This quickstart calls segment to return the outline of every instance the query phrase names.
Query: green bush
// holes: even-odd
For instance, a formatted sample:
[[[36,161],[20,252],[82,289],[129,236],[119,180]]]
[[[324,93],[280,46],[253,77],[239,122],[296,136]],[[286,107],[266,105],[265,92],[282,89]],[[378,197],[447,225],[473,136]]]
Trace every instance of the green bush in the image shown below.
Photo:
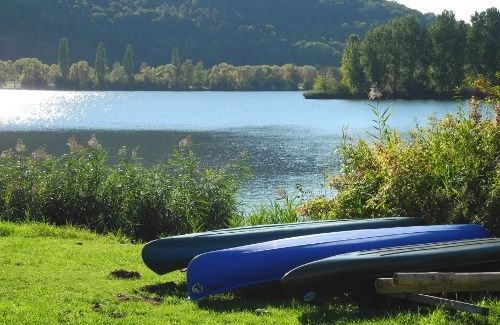
[[[409,138],[404,139],[400,133],[385,128],[377,129],[379,136],[374,136],[373,142],[361,141],[349,144],[346,140],[339,150],[342,161],[342,167],[339,173],[331,179],[331,186],[339,192],[333,199],[319,199],[307,203],[301,207],[301,211],[317,217],[330,218],[352,218],[390,216],[401,216],[424,217],[430,224],[453,223],[476,223],[484,225],[489,228],[493,235],[500,235],[500,123],[494,120],[481,118],[478,102],[471,101],[470,117],[461,112],[455,116],[449,115],[440,120],[433,118],[426,128],[417,127],[409,133]]]
[[[11,221],[39,221],[53,224],[82,226],[98,232],[116,232],[137,240],[149,240],[159,236],[215,229],[229,226],[230,220],[237,214],[236,193],[241,181],[246,169],[243,165],[236,163],[220,169],[202,168],[197,158],[190,149],[189,139],[183,140],[168,161],[153,167],[143,166],[135,151],[128,155],[126,148],[121,149],[117,162],[112,164],[108,154],[93,136],[86,147],[81,146],[72,138],[68,140],[69,152],[61,156],[50,156],[41,148],[28,155],[25,145],[19,141],[15,148],[4,152],[0,157],[0,219]]]
[[[263,204],[258,207],[253,209],[248,215],[241,215],[234,217],[231,221],[231,227],[244,226],[250,226],[268,224],[280,224],[307,221],[321,219],[321,217],[317,215],[305,216],[303,212],[299,208],[304,201],[305,194],[300,184],[296,184],[295,190],[291,193],[282,188],[278,192],[278,197],[272,200],[267,204]]]

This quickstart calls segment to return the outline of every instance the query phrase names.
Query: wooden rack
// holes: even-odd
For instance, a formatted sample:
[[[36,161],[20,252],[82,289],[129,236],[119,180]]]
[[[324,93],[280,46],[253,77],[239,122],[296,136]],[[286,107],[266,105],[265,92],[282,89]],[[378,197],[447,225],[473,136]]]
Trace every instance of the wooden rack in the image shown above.
[[[378,278],[375,282],[375,288],[377,292],[389,296],[423,304],[435,306],[442,306],[449,309],[464,311],[481,315],[488,316],[489,312],[488,308],[462,302],[454,300],[426,295],[431,294],[455,292],[491,292],[500,291],[500,272],[476,273],[447,273],[429,272],[427,273],[395,273],[393,278]]]

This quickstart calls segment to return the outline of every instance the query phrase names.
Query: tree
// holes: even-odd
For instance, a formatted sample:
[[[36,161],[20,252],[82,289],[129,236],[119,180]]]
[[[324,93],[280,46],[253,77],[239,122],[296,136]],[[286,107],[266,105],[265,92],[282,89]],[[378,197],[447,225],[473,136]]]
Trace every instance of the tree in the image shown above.
[[[61,72],[61,76],[63,80],[67,80],[68,78],[69,71],[70,67],[70,53],[68,40],[66,38],[62,38],[59,43],[58,54],[58,64],[60,68]]]
[[[124,67],[117,62],[115,62],[111,71],[107,76],[109,83],[112,88],[116,88],[118,89],[122,88],[126,86],[129,80]]]
[[[47,87],[48,83],[48,76],[49,66],[44,64],[39,60],[35,58],[24,58],[17,60],[14,64],[20,78],[21,85],[23,88],[38,89],[42,89]]]
[[[369,31],[363,43],[363,50],[362,61],[367,78],[372,85],[376,85],[383,90],[386,84],[388,71],[387,66],[388,66],[387,57],[387,50],[386,46],[388,41],[387,40],[386,33],[382,25]]]
[[[202,61],[199,61],[194,67],[193,71],[192,84],[193,88],[198,89],[207,88],[208,86],[208,80],[209,70],[205,69],[204,65]]]
[[[428,71],[430,51],[430,41],[426,31],[415,16],[408,16],[401,18],[392,20],[386,24],[375,28],[370,31],[362,44],[361,64],[364,68],[368,81],[382,90],[399,93],[404,92],[416,93],[423,90],[427,86],[426,77]],[[342,81],[347,84],[349,79]],[[346,71],[351,72],[344,68],[344,75]]]
[[[49,83],[55,83],[57,80],[62,78],[62,73],[59,65],[55,64],[52,64],[49,69],[48,74],[48,79]],[[68,75],[69,73],[69,68],[68,70]]]
[[[4,82],[7,81],[12,81],[14,84],[14,88],[17,88],[17,84],[16,84],[19,78],[15,64],[15,63],[10,60],[6,61],[3,61],[2,68],[3,72],[0,72],[4,74],[3,77],[5,78]]]
[[[133,50],[131,44],[128,44],[126,48],[126,49],[123,61],[123,66],[125,74],[127,78],[128,83],[130,84],[133,82],[134,74]]]
[[[86,61],[80,61],[73,64],[70,68],[69,75],[68,77],[70,82],[72,82],[78,89],[85,90],[93,88],[95,79],[95,71],[89,65]]]
[[[99,88],[102,88],[104,84],[106,69],[106,50],[103,42],[100,42],[97,47],[96,52],[96,56],[94,68],[97,79],[97,84]]]
[[[471,25],[470,32],[468,36],[468,60],[470,63],[471,72],[476,75],[481,74],[488,78],[491,82],[495,80],[495,74],[500,68],[500,11],[496,8],[490,8],[483,12],[474,14],[471,18]]]
[[[179,51],[177,48],[173,48],[171,52],[171,63],[170,63],[174,68],[174,75],[171,81],[170,86],[171,89],[178,89],[180,85],[181,81],[181,60],[180,56]]]
[[[430,77],[435,89],[439,91],[447,92],[462,84],[464,77],[464,70],[467,27],[463,21],[456,21],[454,13],[450,11],[444,10],[436,19],[429,29],[429,34],[432,45],[432,60],[430,73]]]
[[[0,61],[0,87],[7,81],[9,80],[10,76],[10,70],[9,63],[4,61]]]
[[[283,88],[286,90],[296,90],[301,80],[300,75],[296,66],[292,64],[286,64],[282,66],[281,66],[279,70],[280,76],[283,83]]]
[[[313,86],[313,90],[316,91],[327,92],[331,92],[335,91],[335,80],[333,76],[333,72],[331,69],[325,68],[324,68],[320,74],[316,79]]]
[[[398,60],[399,64],[398,79],[394,84],[395,90],[413,92],[424,87],[422,74],[427,74],[428,66],[428,58],[430,54],[430,43],[427,32],[421,25],[416,16],[410,16],[394,20],[389,23],[392,28],[392,48],[391,52],[399,56]]]
[[[318,75],[318,71],[312,66],[310,66],[306,65],[301,68],[301,75],[302,83],[300,86],[300,88],[305,90],[312,89],[314,82]]]
[[[177,48],[173,48],[171,52],[171,63],[174,67],[179,68],[180,68],[181,63],[181,59],[180,56],[179,51]]]
[[[179,86],[185,89],[191,88],[193,81],[194,66],[191,59],[186,59],[184,63],[181,65],[180,72],[180,82]]]
[[[357,35],[352,35],[348,38],[342,58],[341,72],[342,76],[341,83],[347,87],[352,94],[359,94],[367,91],[367,83],[362,64],[361,63],[361,41]]]

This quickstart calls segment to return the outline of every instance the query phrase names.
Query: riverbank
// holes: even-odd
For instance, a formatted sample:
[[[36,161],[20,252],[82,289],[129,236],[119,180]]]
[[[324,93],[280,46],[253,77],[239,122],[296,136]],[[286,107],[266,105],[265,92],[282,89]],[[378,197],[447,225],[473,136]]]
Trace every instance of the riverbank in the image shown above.
[[[0,317],[2,324],[53,324],[57,323],[94,324],[214,324],[229,323],[252,324],[372,324],[483,324],[483,318],[462,313],[450,314],[440,309],[436,310],[424,308],[398,310],[398,307],[368,310],[359,308],[356,302],[348,298],[339,299],[322,308],[301,304],[292,300],[280,292],[247,291],[211,297],[197,304],[186,299],[185,274],[179,271],[159,277],[143,265],[140,254],[143,245],[130,243],[126,238],[109,235],[98,235],[91,232],[70,227],[56,227],[38,223],[18,224],[0,222],[0,262],[2,266],[0,277],[2,284],[0,291]],[[500,323],[500,300],[496,298],[480,297],[473,301],[491,309],[489,324]],[[140,278],[125,279],[112,276],[110,272],[121,269],[140,273]]]
[[[460,99],[468,99],[473,96],[481,99],[485,97],[485,93],[470,89],[464,89],[457,92],[417,92],[413,93],[403,92],[390,92],[392,93],[384,92],[382,94],[381,99],[394,100],[451,100],[459,98]],[[353,94],[344,90],[332,91],[316,91],[307,91],[303,92],[303,97],[306,99],[354,99],[358,100],[367,98],[367,94]]]

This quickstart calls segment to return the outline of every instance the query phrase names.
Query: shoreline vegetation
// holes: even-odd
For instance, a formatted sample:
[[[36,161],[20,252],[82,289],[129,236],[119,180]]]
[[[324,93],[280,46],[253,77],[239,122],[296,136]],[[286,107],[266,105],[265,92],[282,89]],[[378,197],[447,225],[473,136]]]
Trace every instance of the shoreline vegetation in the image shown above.
[[[471,84],[480,76],[494,84],[498,84],[500,80],[494,74],[499,69],[500,33],[498,27],[500,23],[500,11],[495,7],[471,16],[471,25],[456,20],[454,13],[445,10],[428,26],[422,25],[414,15],[392,20],[385,24],[371,28],[363,39],[357,35],[351,35],[346,41],[338,77],[333,70],[324,69],[315,81],[312,91],[306,91],[303,96],[308,99],[358,99],[365,98],[369,88],[376,87],[382,92],[383,98],[398,99],[452,99],[458,95],[463,98],[484,97],[483,93]]]
[[[103,233],[110,232],[120,233],[134,240],[150,240],[160,236],[202,231],[235,226],[327,219],[396,216],[422,217],[432,224],[461,223],[476,223],[486,226],[493,236],[500,233],[500,85],[491,83],[484,78],[479,78],[473,83],[478,90],[488,95],[485,99],[470,98],[468,111],[460,106],[457,113],[440,119],[431,119],[427,127],[416,126],[405,139],[398,131],[388,129],[386,122],[390,115],[389,109],[380,107],[381,92],[372,87],[369,104],[376,118],[373,131],[369,133],[372,139],[352,142],[346,134],[338,150],[342,163],[338,174],[330,177],[329,185],[337,194],[332,198],[320,197],[307,200],[299,186],[294,193],[281,193],[281,199],[256,209],[244,217],[238,210],[236,195],[238,188],[251,174],[243,155],[222,168],[204,167],[191,150],[191,138],[182,139],[168,160],[151,167],[143,165],[135,149],[122,148],[114,160],[93,135],[85,146],[79,145],[73,137],[68,140],[68,153],[58,156],[50,156],[43,147],[30,152],[20,139],[16,146],[0,154],[0,220],[23,222],[36,221],[59,225],[72,224]]]
[[[473,87],[471,83],[480,76],[494,84],[499,82],[495,75],[499,65],[500,42],[499,38],[500,11],[495,7],[471,16],[471,24],[456,20],[453,12],[444,11],[428,24],[424,24],[414,15],[391,20],[387,23],[370,28],[364,38],[354,34],[350,35],[345,42],[340,67],[286,64],[282,65],[250,65],[236,66],[226,63],[220,63],[207,68],[202,61],[194,62],[188,58],[184,59],[177,48],[172,49],[170,63],[156,66],[141,63],[138,68],[134,61],[134,51],[131,43],[126,46],[122,62],[108,63],[105,44],[101,42],[97,45],[94,64],[83,60],[74,63],[71,56],[69,39],[61,38],[57,52],[57,64],[47,64],[35,58],[23,58],[13,61],[0,61],[0,85],[8,88],[74,90],[120,90],[229,91],[303,91],[306,99],[364,99],[372,86],[379,88],[386,99],[453,99],[458,95],[464,98],[484,97],[484,93]]]
[[[381,92],[381,96],[380,100],[450,100],[458,98],[464,99],[474,97],[482,99],[486,97],[487,95],[481,91],[473,89],[458,89],[455,91],[437,93],[432,92],[412,93],[408,93],[404,92],[400,93],[388,92]],[[350,99],[361,100],[366,99],[366,94],[352,94],[343,90],[321,91],[310,90],[303,92],[304,99]]]
[[[346,216],[353,218],[391,216],[422,217],[430,224],[465,223],[476,223],[485,226],[494,237],[500,235],[500,84],[492,84],[484,78],[478,78],[472,84],[486,96],[482,100],[472,97],[468,102],[468,110],[459,105],[457,114],[450,114],[441,119],[431,118],[427,127],[418,126],[408,131],[408,137],[404,137],[400,132],[387,128],[387,122],[390,117],[390,109],[380,106],[381,91],[372,87],[369,98],[373,100],[369,104],[375,116],[373,129],[369,134],[373,139],[353,141],[346,135],[338,150],[341,160],[340,172],[329,179],[329,186],[338,193],[333,198],[319,197],[308,201],[298,207],[299,213],[320,219],[334,219]],[[495,74],[500,79],[500,71]]]
[[[86,146],[79,145],[72,136],[68,141],[68,153],[58,156],[49,155],[43,147],[30,152],[20,139],[13,149],[2,152],[0,156],[0,220],[18,222],[44,222],[56,225],[74,225],[98,232],[120,234],[136,241],[147,241],[163,236],[229,227],[231,221],[237,214],[236,192],[239,185],[249,174],[243,157],[220,168],[202,167],[198,159],[191,150],[191,141],[190,137],[181,140],[178,148],[173,151],[168,160],[151,167],[143,165],[135,150],[123,147],[119,150],[116,162],[112,162],[108,153],[93,135]]]

